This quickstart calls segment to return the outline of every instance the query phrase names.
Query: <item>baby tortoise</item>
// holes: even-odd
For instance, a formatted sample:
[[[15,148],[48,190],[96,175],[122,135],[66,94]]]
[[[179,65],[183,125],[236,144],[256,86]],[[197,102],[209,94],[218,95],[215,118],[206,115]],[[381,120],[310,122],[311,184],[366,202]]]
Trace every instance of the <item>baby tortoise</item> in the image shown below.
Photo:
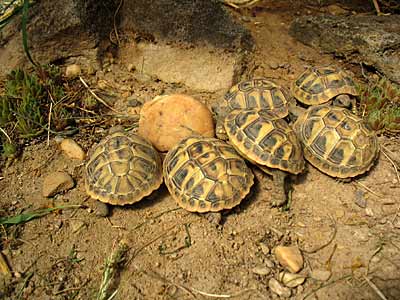
[[[116,126],[110,130],[110,134],[93,147],[89,153],[89,159],[85,167],[85,171],[84,175],[86,192],[93,198],[105,203],[116,205],[121,205],[132,204],[151,194],[154,190],[158,189],[162,182],[162,167],[161,160],[158,153],[151,144],[137,134],[129,133],[124,132],[122,127]]]
[[[232,146],[221,140],[213,138],[198,136],[187,137],[169,151],[166,156],[163,165],[163,173],[166,186],[178,205],[187,210],[193,212],[216,212],[225,209],[230,209],[238,205],[245,197],[249,192],[254,180],[254,176],[251,170],[247,166],[245,162],[236,152]]]
[[[281,119],[271,112],[255,109],[249,110],[232,110],[225,119],[225,128],[230,141],[237,151],[245,158],[258,166],[266,173],[272,175],[275,189],[272,194],[272,205],[277,206],[281,206],[286,202],[285,183],[285,178],[288,173],[297,174],[301,173],[304,168],[304,160],[301,145],[295,133],[285,120]]]
[[[353,80],[345,71],[337,67],[331,66],[326,67],[311,67],[307,69],[293,82],[291,91],[294,97],[300,102],[307,105],[318,105],[332,101],[334,105],[348,108],[353,107],[355,110],[355,99],[349,96],[359,96]]]
[[[373,165],[379,153],[379,147],[377,138],[373,130],[367,127],[366,123],[360,118],[344,108],[332,106],[321,105],[319,106],[311,106],[306,111],[294,106],[290,108],[292,114],[299,116],[293,126],[302,144],[305,158],[313,165],[321,171],[333,177],[342,178],[349,178],[362,174],[370,169]]]
[[[224,126],[224,119],[229,112],[235,109],[251,109],[255,108],[273,112],[275,114],[280,118],[282,118],[288,115],[289,94],[286,90],[275,83],[265,78],[257,78],[249,80],[243,81],[233,86],[225,95],[224,100],[214,109],[217,115],[216,132],[217,137],[226,140],[227,138]]]

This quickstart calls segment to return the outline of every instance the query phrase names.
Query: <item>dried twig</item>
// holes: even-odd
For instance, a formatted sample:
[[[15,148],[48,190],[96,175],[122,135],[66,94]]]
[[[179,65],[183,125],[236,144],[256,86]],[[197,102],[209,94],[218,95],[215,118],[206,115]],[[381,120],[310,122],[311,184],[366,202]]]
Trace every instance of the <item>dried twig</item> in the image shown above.
[[[120,0],[120,2],[114,14],[113,23],[114,28],[115,36],[116,37],[118,46],[120,45],[120,41],[117,28],[116,22],[117,16],[121,7],[123,3],[123,0]]]
[[[387,300],[387,298],[385,296],[378,288],[367,276],[363,275],[363,276],[365,280],[368,284],[374,291],[382,300]]]
[[[47,130],[47,146],[49,146],[50,142],[50,136],[51,122],[51,118],[53,106],[53,102],[51,102],[50,105],[48,117],[48,129],[50,130]]]
[[[88,90],[93,96],[97,100],[105,106],[111,110],[117,113],[119,112],[114,109],[114,108],[109,105],[102,99],[93,92],[92,90],[83,79],[80,75],[79,78],[82,83]]]
[[[155,271],[151,271],[137,270],[140,272],[155,279],[159,280],[167,284],[172,285],[182,290],[194,298],[196,298],[194,294],[186,287],[182,285],[175,283],[167,279],[156,272]]]
[[[194,298],[196,298],[195,294],[197,294],[213,298],[232,298],[237,297],[249,292],[258,291],[255,289],[247,289],[231,294],[216,294],[212,293],[204,292],[200,290],[182,285],[171,281],[164,277],[154,271],[150,271],[138,270],[142,273],[159,280],[167,284],[172,285],[182,290],[190,295]]]
[[[347,275],[342,277],[327,283],[327,284],[322,285],[319,287],[315,289],[314,289],[309,293],[304,296],[303,299],[304,300],[311,296],[320,290],[327,287],[332,285],[340,281],[350,278],[352,278],[352,275]]]
[[[5,135],[11,145],[12,141],[10,137],[4,129],[0,127],[0,131]]]
[[[316,249],[309,250],[301,249],[301,251],[308,254],[312,254],[317,252],[328,246],[328,245],[332,243],[332,242],[335,238],[337,233],[337,227],[336,222],[332,216],[330,216],[331,219],[333,223],[333,231],[330,238],[327,243],[324,244],[315,248]]]
[[[392,165],[395,171],[397,177],[397,181],[400,185],[400,178],[397,165],[384,150],[384,148],[382,148],[381,151],[384,155],[389,161]]]
[[[85,280],[85,281],[82,285],[78,287],[74,287],[68,288],[58,291],[52,294],[54,295],[54,296],[66,293],[71,291],[80,290],[89,282],[89,280]]]
[[[356,180],[353,181],[353,182],[360,186],[373,195],[379,198],[383,198],[383,196],[379,194],[378,194],[365,185],[360,182]]]
[[[251,291],[256,291],[256,289],[247,289],[231,294],[218,294],[208,293],[198,290],[194,288],[190,288],[191,291],[197,293],[201,295],[210,297],[215,298],[232,298],[237,297]]]

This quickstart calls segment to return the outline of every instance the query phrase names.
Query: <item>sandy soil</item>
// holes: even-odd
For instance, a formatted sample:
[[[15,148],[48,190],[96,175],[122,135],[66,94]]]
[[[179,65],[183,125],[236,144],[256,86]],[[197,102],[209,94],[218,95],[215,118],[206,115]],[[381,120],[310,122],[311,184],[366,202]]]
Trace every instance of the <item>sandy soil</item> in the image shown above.
[[[59,149],[55,141],[51,138],[49,147],[44,140],[26,146],[21,157],[9,167],[0,171],[0,209],[1,215],[16,214],[23,209],[45,207],[56,205],[83,204],[89,208],[63,210],[9,229],[7,234],[1,227],[2,250],[16,276],[10,282],[2,283],[7,299],[94,299],[100,285],[105,261],[122,238],[129,247],[128,258],[114,286],[119,288],[116,299],[222,299],[231,297],[235,299],[279,299],[268,287],[268,280],[283,270],[270,250],[279,245],[297,245],[301,250],[306,264],[300,273],[307,277],[305,283],[292,290],[292,299],[381,299],[376,291],[382,292],[388,299],[400,299],[400,185],[391,162],[382,154],[374,167],[368,174],[346,183],[330,178],[308,164],[306,173],[293,179],[292,200],[288,211],[270,207],[272,179],[254,168],[257,180],[252,193],[236,208],[223,214],[222,225],[216,226],[203,216],[178,209],[164,185],[147,199],[135,205],[113,208],[110,218],[97,217],[92,211],[93,201],[85,195],[82,162],[69,159]],[[288,28],[292,19],[298,14],[320,13],[322,9],[314,7],[290,7],[284,5],[264,3],[256,10],[245,10],[233,13],[254,35],[257,47],[251,67],[245,76],[269,76],[286,87],[307,65],[335,63],[352,69],[357,77],[360,72],[357,66],[347,66],[342,62],[296,42],[288,34]],[[220,98],[221,94],[198,93],[181,86],[171,85],[149,79],[143,80],[127,76],[123,63],[116,60],[111,73],[106,73],[103,79],[116,85],[129,86],[138,98],[146,101],[163,92],[180,92],[195,95],[209,106]],[[76,181],[75,188],[50,200],[41,196],[42,183],[45,176],[53,171],[67,171]],[[94,132],[83,130],[73,138],[86,150],[107,133],[99,128]],[[329,281],[317,281],[309,276],[315,269],[332,271]],[[381,144],[394,152],[400,145],[398,138],[380,137]],[[259,268],[269,270],[270,274],[260,275]]]

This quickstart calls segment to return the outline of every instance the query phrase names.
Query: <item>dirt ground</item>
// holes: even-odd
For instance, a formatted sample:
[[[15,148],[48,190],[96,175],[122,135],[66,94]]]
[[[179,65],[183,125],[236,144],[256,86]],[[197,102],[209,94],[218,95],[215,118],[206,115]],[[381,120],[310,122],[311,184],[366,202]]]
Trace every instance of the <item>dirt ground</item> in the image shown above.
[[[257,181],[252,193],[237,208],[224,213],[221,226],[216,226],[203,216],[179,209],[164,186],[143,201],[127,207],[114,207],[109,218],[98,217],[92,212],[93,203],[84,192],[83,163],[69,159],[60,150],[55,140],[51,137],[49,146],[44,140],[26,146],[21,156],[10,166],[0,171],[0,199],[1,215],[11,215],[27,209],[59,205],[82,204],[89,207],[64,210],[12,227],[6,235],[4,228],[0,228],[3,246],[2,251],[15,275],[11,282],[1,283],[7,299],[94,299],[101,283],[105,260],[123,239],[129,247],[127,262],[121,268],[115,286],[119,290],[115,299],[279,299],[268,287],[269,278],[277,276],[282,269],[271,251],[276,245],[294,245],[301,248],[305,263],[301,273],[307,277],[305,283],[291,290],[292,299],[400,299],[400,184],[393,165],[382,152],[374,168],[365,175],[345,183],[328,177],[309,165],[305,173],[292,180],[293,189],[289,211],[270,207],[272,182],[270,177],[253,168]],[[258,46],[250,70],[254,76],[268,76],[288,88],[292,80],[308,65],[337,64],[350,69],[358,76],[362,73],[358,66],[345,65],[342,61],[296,42],[287,34],[290,23],[296,15],[326,13],[326,8],[290,5],[262,1],[256,10],[231,11],[251,31]],[[105,73],[103,79],[113,85],[130,87],[138,98],[146,101],[161,93],[177,92],[191,94],[210,105],[222,97],[220,93],[201,93],[189,90],[183,86],[171,85],[159,81],[139,80],[134,76],[127,78],[124,63],[116,60],[113,66],[113,72]],[[53,171],[66,171],[75,179],[75,188],[52,199],[44,198],[41,193],[43,178]],[[98,127],[94,132],[83,130],[73,137],[86,151],[107,133]],[[381,145],[392,151],[398,151],[400,144],[399,138],[380,136]],[[332,274],[328,281],[318,281],[310,277],[312,270],[329,270]],[[378,295],[380,291],[386,298]]]

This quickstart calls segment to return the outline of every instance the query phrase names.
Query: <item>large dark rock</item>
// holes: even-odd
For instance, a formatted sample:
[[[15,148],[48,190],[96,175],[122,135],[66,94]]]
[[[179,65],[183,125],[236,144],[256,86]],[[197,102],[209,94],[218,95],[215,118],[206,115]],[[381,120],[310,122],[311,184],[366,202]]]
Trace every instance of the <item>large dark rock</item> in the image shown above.
[[[69,1],[49,0],[42,0],[35,3],[29,10],[28,31],[29,47],[32,57],[38,62],[42,64],[75,57],[82,57],[92,65],[94,59],[101,63],[102,55],[110,45],[109,35],[117,26],[120,36],[126,37],[131,35],[122,35],[123,30],[132,31],[147,40],[168,43],[173,42],[178,49],[182,43],[192,45],[210,47],[211,52],[218,49],[227,50],[231,53],[244,52],[235,50],[239,48],[247,50],[253,47],[253,41],[251,35],[241,24],[235,22],[219,0],[125,0],[122,7],[118,8],[121,0],[73,0]],[[0,34],[0,73],[6,73],[14,68],[28,63],[23,51],[21,36],[21,17],[19,16],[4,28]],[[236,65],[232,67],[239,69]]]
[[[340,16],[311,16],[297,18],[291,25],[290,30],[291,35],[303,43],[310,46],[321,49],[325,52],[334,54],[345,58],[352,62],[361,63],[374,67],[393,81],[400,83],[400,15],[382,16],[359,16],[350,16],[346,17]]]
[[[87,52],[95,48],[99,43],[107,38],[113,25],[113,16],[117,6],[113,0],[107,0],[101,1],[89,0],[85,1],[81,0],[61,1],[47,0],[39,1],[29,8],[29,14],[27,30],[28,32],[28,44],[32,57],[39,63],[46,63],[70,57],[83,55]],[[0,38],[0,44],[2,48],[0,52],[0,72],[7,72],[12,68],[26,63],[22,48],[21,29],[21,17],[19,16],[5,27]]]
[[[155,0],[151,1],[145,0],[125,0],[122,11],[122,23],[124,28],[132,30],[138,33],[161,39],[179,42],[185,42],[197,44],[202,44],[207,43],[215,47],[228,49],[243,48],[248,49],[252,47],[253,43],[251,35],[242,25],[235,22],[226,10],[219,0]]]

